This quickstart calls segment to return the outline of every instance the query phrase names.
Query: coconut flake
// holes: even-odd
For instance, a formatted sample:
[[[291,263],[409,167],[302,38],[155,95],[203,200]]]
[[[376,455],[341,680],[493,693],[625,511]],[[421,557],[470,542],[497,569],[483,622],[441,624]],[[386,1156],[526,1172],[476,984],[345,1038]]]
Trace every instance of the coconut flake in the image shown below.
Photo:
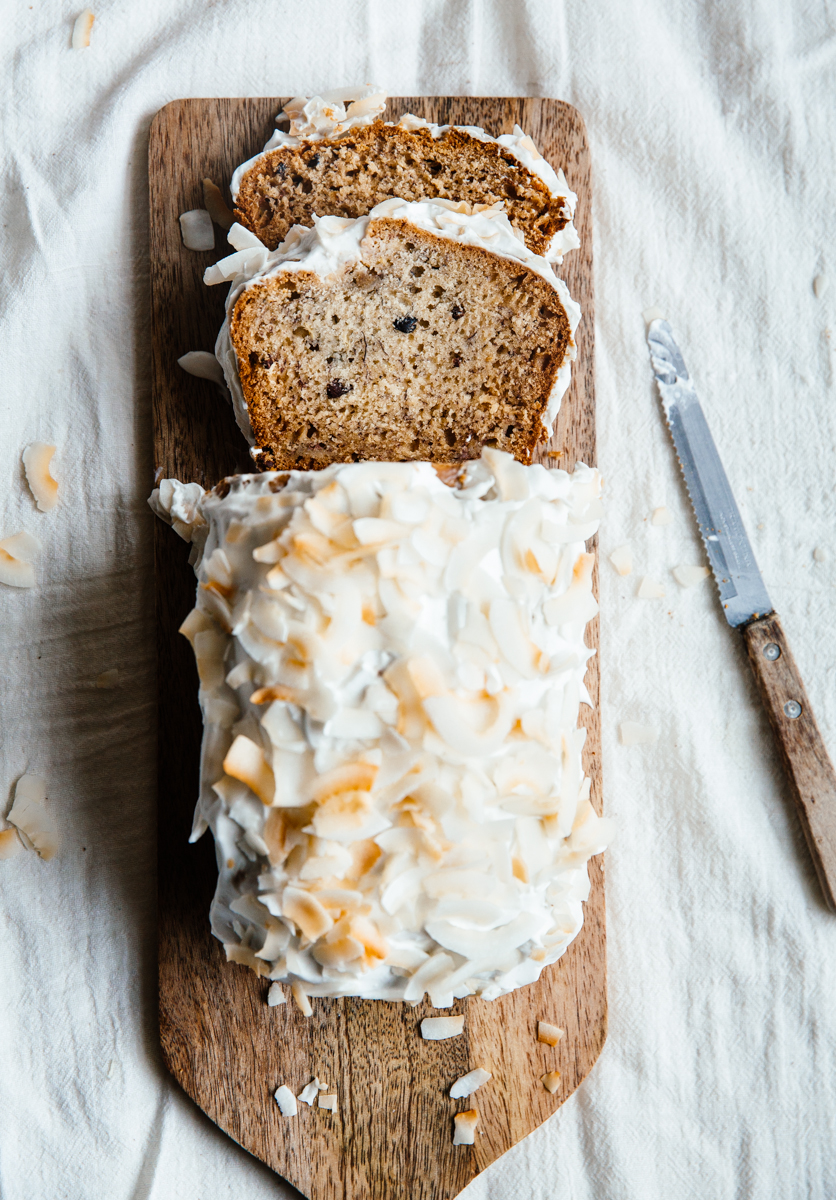
[[[338,1098],[336,1094],[320,1094],[318,1098],[318,1107],[336,1113],[338,1110]]]
[[[474,1108],[454,1115],[454,1126],[453,1145],[473,1145],[475,1141],[475,1133],[479,1118],[478,1110]]]
[[[672,569],[672,573],[677,582],[684,588],[689,588],[694,586],[706,579],[709,575],[709,569],[704,566],[699,566],[681,565]]]
[[[621,744],[627,746],[638,744],[650,744],[656,742],[658,738],[658,730],[652,726],[630,721],[620,723],[619,732]]]
[[[34,570],[31,563],[22,561],[11,554],[0,544],[0,583],[19,588],[29,588],[34,587],[36,582]],[[5,541],[11,541],[14,539],[10,538]]]
[[[651,518],[651,524],[654,526],[666,526],[673,522],[673,515],[666,506],[661,506],[654,509]]]
[[[245,735],[238,735],[233,742],[223,762],[223,769],[226,774],[246,784],[267,806],[272,803],[275,792],[275,781],[272,770],[267,762],[262,748]],[[195,644],[206,635],[197,634],[195,638]]]
[[[119,672],[117,668],[112,668],[98,675],[96,679],[96,687],[102,689],[114,689],[117,685]]]
[[[90,38],[95,18],[93,12],[88,8],[81,12],[74,22],[71,45],[73,49],[77,49],[88,48],[90,44]]]
[[[37,442],[29,445],[23,452],[22,459],[28,484],[40,511],[45,512],[53,508],[58,502],[58,483],[51,473],[50,464],[57,447]]]
[[[649,325],[653,320],[660,319],[665,320],[665,314],[660,308],[653,306],[644,310],[642,314],[645,323]]]
[[[196,209],[182,213],[179,218],[184,246],[193,251],[207,251],[215,248],[215,236],[212,218],[209,212],[205,209]]]
[[[662,599],[665,595],[665,590],[663,585],[648,575],[641,580],[637,593],[637,598],[648,599]]]
[[[427,1040],[438,1041],[461,1035],[464,1027],[464,1015],[458,1016],[428,1017],[422,1020],[420,1028],[422,1039]]]
[[[228,231],[235,222],[234,215],[227,205],[220,189],[210,178],[203,178],[203,186],[204,204],[213,222]]]
[[[305,1017],[309,1017],[314,1013],[307,994],[301,983],[297,981],[292,984],[291,991],[294,1000],[302,1013]]]
[[[17,781],[13,806],[8,815],[8,821],[25,835],[43,860],[49,861],[57,852],[60,842],[51,814],[45,806],[47,795],[47,782],[40,777],[32,775],[24,775]]]
[[[609,557],[612,564],[619,575],[624,576],[631,574],[633,567],[633,563],[632,550],[630,544],[623,544],[612,551]]]
[[[312,1081],[308,1083],[298,1095],[297,1099],[312,1107],[320,1092],[321,1085],[318,1078],[314,1077]]]
[[[561,1076],[559,1071],[553,1070],[541,1076],[541,1081],[548,1092],[555,1094],[560,1086]]]
[[[11,827],[0,830],[0,859],[6,859],[11,858],[18,854],[23,848],[18,832],[14,827]]]
[[[273,982],[268,990],[267,999],[267,1006],[274,1007],[286,1004],[286,997],[282,986],[277,982]]]
[[[467,1098],[480,1087],[492,1078],[492,1074],[486,1070],[480,1067],[457,1079],[450,1089],[449,1096],[454,1099]]]
[[[12,557],[22,562],[29,563],[33,562],[42,549],[42,545],[38,538],[24,531],[0,540],[0,548]]]
[[[557,1045],[558,1041],[561,1040],[565,1033],[563,1029],[547,1022],[538,1021],[538,1041],[553,1046]]]
[[[189,374],[199,378],[207,379],[216,384],[226,393],[226,385],[222,367],[214,354],[204,351],[191,351],[177,358],[178,365]]]
[[[297,1100],[289,1088],[285,1085],[280,1085],[274,1093],[274,1098],[282,1114],[286,1116],[296,1116],[298,1111]]]
[[[821,299],[827,292],[829,285],[829,281],[824,274],[818,274],[813,281],[813,290],[817,299]]]

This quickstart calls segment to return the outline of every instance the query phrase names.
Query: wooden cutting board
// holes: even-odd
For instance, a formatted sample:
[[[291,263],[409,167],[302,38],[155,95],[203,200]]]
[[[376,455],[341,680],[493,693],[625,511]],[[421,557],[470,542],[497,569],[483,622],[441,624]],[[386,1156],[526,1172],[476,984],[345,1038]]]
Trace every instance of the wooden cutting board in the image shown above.
[[[450,1011],[466,1013],[464,1036],[438,1043],[423,1042],[417,1028],[432,1008],[347,998],[314,1000],[314,1015],[306,1020],[294,1004],[269,1009],[265,1000],[268,984],[241,966],[226,964],[221,946],[210,934],[208,914],[216,877],[211,834],[192,847],[187,843],[198,786],[201,720],[197,702],[198,681],[189,644],[176,631],[194,603],[195,583],[186,545],[167,527],[155,522],[159,699],[159,957],[160,1035],[165,1063],[183,1088],[220,1128],[313,1200],[436,1200],[457,1195],[477,1174],[549,1117],[570,1096],[594,1065],[605,1039],[607,1017],[603,867],[601,855],[590,864],[591,889],[582,932],[559,962],[544,971],[539,982],[489,1003],[469,997]],[[186,375],[175,362],[186,350],[211,350],[223,317],[224,289],[202,285],[203,268],[229,251],[219,229],[214,252],[191,252],[181,244],[178,215],[203,205],[201,180],[207,175],[226,188],[235,166],[263,148],[283,99],[190,99],[170,103],[157,114],[151,126],[149,154],[154,443],[157,474],[211,487],[227,474],[253,469],[230,408],[211,384]],[[396,98],[389,101],[387,120],[408,111],[436,122],[481,126],[497,137],[519,122],[555,166],[562,166],[579,199],[576,221],[583,245],[559,269],[584,313],[577,339],[579,353],[552,443],[538,456],[553,467],[595,462],[591,189],[589,154],[583,120],[571,106],[554,100],[511,98]],[[474,1147],[452,1147],[452,1114],[464,1105],[447,1097],[452,1081],[478,1065],[491,1069],[494,1078],[473,1097],[482,1117]],[[316,1074],[340,1096],[337,1115],[302,1105],[296,1118],[282,1117],[271,1095],[282,1082],[297,1092]],[[587,678],[595,709],[581,711],[588,733],[584,757],[595,806],[601,812],[598,657],[594,657]],[[535,1040],[539,1018],[564,1026],[567,1035],[554,1050]],[[543,1088],[539,1076],[556,1068],[563,1078],[554,1097]],[[598,647],[597,618],[586,637]]]

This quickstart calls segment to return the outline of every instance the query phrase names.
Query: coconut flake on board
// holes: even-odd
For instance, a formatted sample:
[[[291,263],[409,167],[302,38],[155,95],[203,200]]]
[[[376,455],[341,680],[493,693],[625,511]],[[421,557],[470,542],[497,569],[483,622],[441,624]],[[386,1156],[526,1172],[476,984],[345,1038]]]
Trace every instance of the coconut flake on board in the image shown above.
[[[206,209],[196,209],[182,213],[179,218],[183,243],[188,249],[195,251],[207,251],[215,248],[215,235],[212,217]]]
[[[26,479],[39,510],[45,512],[53,508],[59,501],[58,483],[51,472],[51,462],[56,450],[55,446],[35,441],[23,450],[22,458]]]
[[[273,1007],[281,1006],[286,1004],[286,997],[281,984],[277,982],[273,982],[268,990],[267,999],[268,1006]]]
[[[541,1076],[541,1081],[548,1092],[555,1094],[560,1086],[561,1076],[559,1071],[553,1070]]]
[[[338,1110],[338,1098],[336,1094],[320,1094],[318,1098],[318,1107],[336,1113]]]
[[[467,1098],[492,1078],[492,1074],[485,1069],[480,1067],[457,1079],[451,1087],[449,1095],[452,1099]]]
[[[547,1022],[543,1021],[538,1021],[538,1041],[555,1047],[560,1039],[561,1040],[565,1033],[563,1029]]]
[[[204,207],[209,214],[213,222],[228,231],[235,222],[235,217],[224,200],[222,192],[215,182],[207,177],[202,180],[204,200]]]
[[[312,1081],[308,1083],[298,1095],[298,1100],[312,1107],[321,1090],[321,1085],[317,1076]]]
[[[433,1017],[424,1018],[421,1023],[421,1035],[424,1040],[438,1041],[461,1035],[464,1027],[464,1015],[459,1016]]]
[[[274,1098],[282,1114],[286,1116],[296,1116],[298,1111],[297,1099],[287,1085],[280,1085],[274,1093]]]
[[[475,1133],[479,1118],[479,1112],[476,1108],[455,1114],[454,1119],[454,1126],[453,1145],[473,1145],[475,1141]]]

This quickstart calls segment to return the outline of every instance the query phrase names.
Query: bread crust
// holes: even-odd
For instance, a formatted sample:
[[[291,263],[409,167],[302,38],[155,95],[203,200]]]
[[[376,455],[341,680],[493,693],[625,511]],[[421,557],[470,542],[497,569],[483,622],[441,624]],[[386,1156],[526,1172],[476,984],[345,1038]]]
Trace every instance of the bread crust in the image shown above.
[[[393,461],[424,460],[453,465],[479,456],[485,444],[509,451],[526,464],[545,431],[542,420],[554,382],[571,344],[571,326],[555,289],[528,267],[484,249],[442,238],[396,218],[372,219],[361,246],[363,260],[326,279],[306,270],[280,271],[243,290],[230,313],[230,337],[238,359],[241,382],[261,469],[318,469],[335,462],[372,459]]]
[[[242,178],[236,202],[236,217],[271,249],[276,249],[294,223],[310,227],[314,215],[363,216],[382,201],[395,196],[408,201],[439,198],[489,205],[503,201],[511,223],[522,231],[528,248],[544,257],[554,236],[568,224],[565,197],[553,197],[545,183],[504,147],[495,142],[483,142],[454,127],[435,139],[427,128],[408,130],[378,121],[335,139],[302,143],[296,147],[279,147],[262,156]]]

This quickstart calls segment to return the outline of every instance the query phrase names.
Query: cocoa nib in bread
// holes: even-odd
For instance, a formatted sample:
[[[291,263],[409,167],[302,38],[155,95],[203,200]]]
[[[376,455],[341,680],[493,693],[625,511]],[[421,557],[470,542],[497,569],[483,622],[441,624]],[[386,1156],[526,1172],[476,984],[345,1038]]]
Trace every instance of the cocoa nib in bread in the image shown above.
[[[338,138],[275,148],[259,157],[242,178],[236,200],[236,217],[272,250],[282,242],[293,225],[311,226],[314,214],[356,217],[369,213],[378,203],[395,196],[408,201],[439,198],[490,205],[503,200],[510,222],[524,233],[526,245],[538,255],[546,256],[554,235],[566,226],[570,218],[565,197],[553,196],[546,184],[507,149],[494,141],[482,141],[460,129],[450,128],[435,139],[428,128],[409,129],[377,120],[373,124],[351,130]]]
[[[243,289],[229,314],[229,329],[261,469],[314,469],[335,462],[365,460],[456,462],[478,457],[485,445],[508,451],[525,464],[545,431],[542,419],[558,372],[573,345],[569,319],[554,286],[522,262],[427,232],[404,220],[372,217],[362,243],[362,258],[326,278],[305,269],[273,272]]]

